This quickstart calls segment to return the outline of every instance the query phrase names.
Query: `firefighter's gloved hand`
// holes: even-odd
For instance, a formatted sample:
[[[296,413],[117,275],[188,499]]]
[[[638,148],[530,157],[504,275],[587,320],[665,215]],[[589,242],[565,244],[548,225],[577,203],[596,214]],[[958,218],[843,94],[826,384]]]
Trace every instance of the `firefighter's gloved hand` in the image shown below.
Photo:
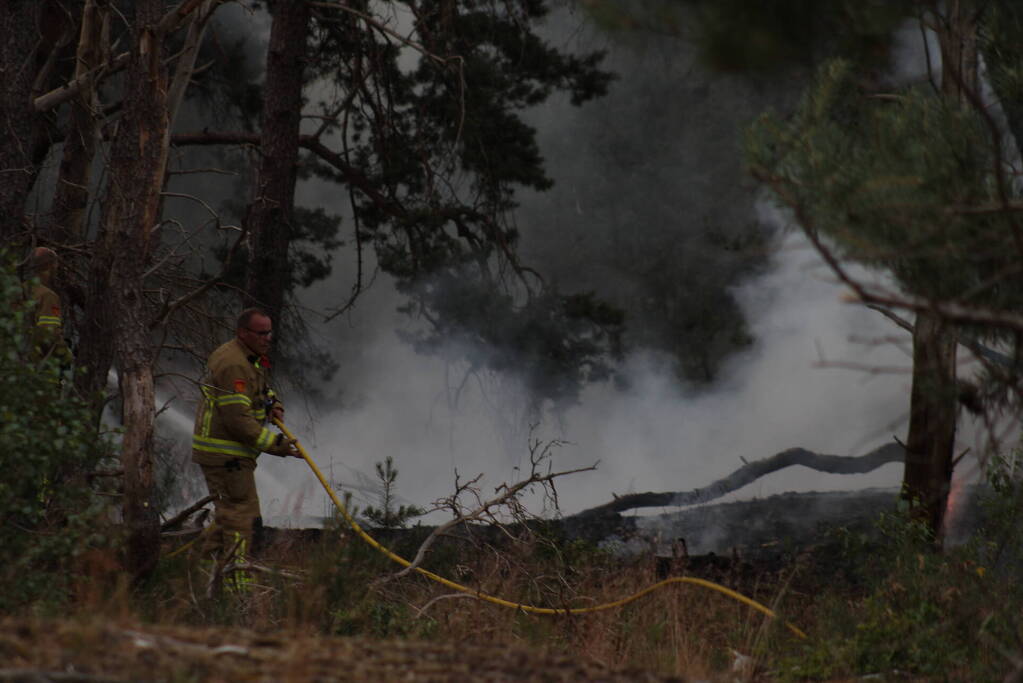
[[[284,418],[284,409],[283,405],[279,402],[275,402],[272,407],[270,413],[272,420],[277,420],[283,422]]]
[[[302,456],[296,446],[296,440],[287,438],[283,435],[279,434],[276,440],[266,452],[281,457],[294,457],[301,458]]]

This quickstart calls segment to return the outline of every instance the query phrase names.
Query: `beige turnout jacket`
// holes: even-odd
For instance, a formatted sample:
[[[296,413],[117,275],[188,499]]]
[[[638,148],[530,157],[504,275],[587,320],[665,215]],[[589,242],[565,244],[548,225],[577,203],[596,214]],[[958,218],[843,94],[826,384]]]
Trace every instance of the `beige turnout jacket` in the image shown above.
[[[267,360],[255,354],[236,338],[222,345],[213,352],[207,361],[207,376],[201,386],[202,398],[197,411],[192,443],[193,461],[201,465],[224,465],[235,459],[255,465],[255,461],[261,452],[270,451],[279,444],[278,438],[267,425],[270,408],[277,399],[267,383]]]

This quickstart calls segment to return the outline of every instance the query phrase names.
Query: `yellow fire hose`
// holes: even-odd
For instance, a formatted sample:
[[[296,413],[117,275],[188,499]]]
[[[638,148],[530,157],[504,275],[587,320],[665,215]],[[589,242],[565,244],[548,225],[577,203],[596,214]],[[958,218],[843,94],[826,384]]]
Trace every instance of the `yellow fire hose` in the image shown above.
[[[418,566],[413,569],[422,575],[452,589],[490,603],[534,614],[551,615],[586,614],[616,608],[632,602],[662,587],[679,583],[693,584],[720,592],[759,611],[772,618],[777,618],[776,613],[762,604],[716,583],[695,577],[672,577],[656,583],[630,596],[616,601],[588,607],[568,608],[557,608],[541,607],[508,601],[459,584]],[[339,511],[358,536],[394,562],[408,568],[412,563],[389,550],[367,534],[350,514],[329,485],[318,467],[301,444],[280,420],[274,419],[274,423],[287,438],[295,440],[296,447]],[[806,639],[806,634],[789,622],[784,622],[789,630],[801,639]]]

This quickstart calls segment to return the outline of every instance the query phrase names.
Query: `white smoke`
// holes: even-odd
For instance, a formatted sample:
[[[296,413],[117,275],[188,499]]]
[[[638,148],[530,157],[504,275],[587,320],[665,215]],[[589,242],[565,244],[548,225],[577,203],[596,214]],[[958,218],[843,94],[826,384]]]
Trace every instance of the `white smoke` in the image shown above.
[[[555,470],[567,470],[600,463],[596,471],[577,474],[558,482],[562,512],[569,514],[610,501],[613,493],[688,490],[706,485],[748,462],[797,446],[823,453],[857,456],[904,432],[908,406],[910,358],[895,340],[909,337],[878,313],[840,301],[843,292],[802,237],[794,234],[779,241],[769,271],[736,290],[758,341],[728,364],[715,390],[701,391],[677,383],[664,362],[646,353],[626,359],[627,390],[608,384],[588,387],[575,407],[536,426],[531,435],[543,442],[556,438],[567,443],[553,450]],[[353,363],[343,362],[338,378],[348,407],[315,417],[299,430],[320,466],[343,484],[357,483],[356,501],[377,505],[363,475],[390,455],[399,471],[397,492],[402,499],[424,506],[452,492],[456,469],[463,479],[484,474],[484,492],[491,495],[496,484],[513,481],[528,463],[529,425],[519,422],[521,399],[515,390],[505,393],[495,377],[469,377],[456,402],[453,389],[465,378],[437,358],[418,355],[393,332],[406,321],[396,313],[381,320],[352,321],[349,333],[360,338],[361,352]],[[264,515],[274,521],[286,516],[322,516],[328,508],[326,498],[301,462],[263,458],[260,467]],[[902,467],[893,463],[866,475],[828,475],[797,467],[770,475],[733,494],[731,498],[758,497],[791,490],[832,490],[898,485]],[[355,364],[359,371],[345,374]]]
[[[909,336],[879,314],[841,301],[842,289],[799,234],[778,238],[767,271],[735,289],[757,342],[731,359],[710,391],[678,384],[664,359],[647,353],[635,353],[624,362],[629,388],[604,385],[587,387],[578,405],[529,429],[522,394],[513,378],[467,375],[465,367],[415,353],[394,331],[412,323],[395,309],[400,300],[388,278],[380,277],[350,316],[323,329],[341,368],[327,394],[337,400],[337,409],[302,409],[302,397],[286,395],[290,423],[328,476],[352,494],[358,505],[377,505],[373,466],[390,455],[398,469],[397,492],[402,501],[424,506],[452,492],[456,470],[463,480],[483,473],[483,495],[489,497],[498,483],[515,481],[528,468],[530,438],[567,442],[553,450],[556,471],[599,464],[597,469],[558,481],[561,511],[568,514],[610,501],[613,493],[688,490],[705,486],[748,462],[797,446],[821,453],[857,455],[905,433],[911,362],[904,348]],[[299,525],[329,514],[330,504],[314,478],[301,461],[263,457],[257,471],[264,516],[270,524]],[[827,475],[796,467],[767,476],[728,498],[758,497],[791,490],[830,490],[897,486],[902,466],[891,464],[865,475]],[[348,250],[336,256],[337,277],[305,293],[303,302],[322,310],[344,298],[351,283],[354,258]],[[308,180],[299,186],[300,204],[335,206],[337,189]],[[915,61],[896,75],[899,79],[919,76],[921,68]],[[909,31],[904,34],[907,55],[919,55]],[[697,120],[718,120],[723,114],[712,107]],[[534,511],[542,509],[542,501],[533,498]],[[683,177],[679,186],[694,194]]]

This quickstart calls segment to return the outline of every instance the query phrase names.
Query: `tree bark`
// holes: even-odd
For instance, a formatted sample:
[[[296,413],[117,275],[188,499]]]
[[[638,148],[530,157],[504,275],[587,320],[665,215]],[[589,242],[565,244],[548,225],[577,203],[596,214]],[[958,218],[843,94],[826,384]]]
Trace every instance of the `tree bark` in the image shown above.
[[[907,443],[902,495],[936,535],[940,533],[951,483],[954,450],[958,388],[955,375],[956,341],[954,330],[932,313],[922,313],[917,316],[913,337],[913,373],[910,408],[910,421]]]
[[[102,233],[93,258],[85,324],[89,327],[92,343],[88,347],[105,349],[89,358],[91,381],[103,383],[113,357],[117,360],[124,429],[121,454],[124,477],[123,519],[127,530],[126,565],[136,578],[146,575],[155,567],[159,552],[159,518],[154,504],[153,431],[155,408],[153,369],[156,350],[150,339],[143,290],[144,273],[152,250],[169,143],[167,105],[167,73],[163,61],[163,36],[158,30],[163,0],[136,0],[124,13],[132,18],[130,60],[125,76],[124,107],[111,152],[109,182],[102,217]],[[105,337],[107,344],[96,343]]]
[[[264,307],[274,320],[279,320],[291,274],[288,262],[288,251],[293,232],[293,207],[299,146],[302,100],[303,73],[306,61],[306,46],[310,17],[308,3],[303,0],[276,0],[270,4],[273,17],[269,46],[264,94],[260,147],[261,153],[255,197],[249,208],[246,221],[249,237],[249,255],[246,286],[246,304]]]
[[[7,244],[25,230],[25,203],[35,176],[35,165],[32,148],[37,116],[32,105],[33,88],[37,72],[37,60],[42,42],[39,25],[44,3],[39,0],[1,0],[0,5],[0,112],[0,242]]]
[[[82,84],[71,104],[67,133],[64,140],[61,163],[52,208],[48,239],[57,244],[84,241],[86,229],[84,222],[90,196],[91,171],[97,145],[100,124],[99,105],[95,90],[96,69],[106,61],[109,45],[108,0],[86,0],[83,11],[74,79]]]

